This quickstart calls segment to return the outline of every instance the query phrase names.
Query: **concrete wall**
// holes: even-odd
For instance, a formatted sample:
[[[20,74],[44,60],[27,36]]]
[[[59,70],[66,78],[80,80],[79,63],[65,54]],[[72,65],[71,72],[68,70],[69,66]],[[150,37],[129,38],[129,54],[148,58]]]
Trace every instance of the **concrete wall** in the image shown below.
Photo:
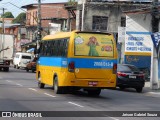
[[[150,14],[140,14],[136,13],[138,14],[128,14],[126,20],[127,18],[126,23],[126,31],[132,31],[147,32],[151,32],[151,18],[152,18]]]
[[[120,27],[121,12],[118,8],[113,6],[111,7],[110,5],[110,7],[99,5],[101,6],[95,5],[94,6],[92,5],[90,6],[89,6],[85,9],[84,16],[84,30],[88,30],[91,31],[92,29],[93,16],[103,16],[108,17],[108,21],[106,21],[107,26],[108,26],[106,31],[102,31],[105,32],[117,32],[118,28],[119,25]]]

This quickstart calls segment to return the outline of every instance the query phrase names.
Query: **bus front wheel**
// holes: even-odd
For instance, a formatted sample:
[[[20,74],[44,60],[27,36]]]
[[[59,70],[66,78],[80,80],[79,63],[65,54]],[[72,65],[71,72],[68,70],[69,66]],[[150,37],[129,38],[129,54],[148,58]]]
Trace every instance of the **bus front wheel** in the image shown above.
[[[41,83],[41,77],[39,72],[38,79],[38,87],[42,89],[43,87],[44,89],[45,84],[43,83]]]

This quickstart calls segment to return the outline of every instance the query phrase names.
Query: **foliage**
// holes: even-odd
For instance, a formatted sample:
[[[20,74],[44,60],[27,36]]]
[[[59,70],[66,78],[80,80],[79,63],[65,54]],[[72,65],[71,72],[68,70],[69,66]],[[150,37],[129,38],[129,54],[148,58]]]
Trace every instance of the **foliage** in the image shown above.
[[[68,5],[76,5],[77,2],[74,0],[68,0]]]
[[[2,18],[14,18],[13,14],[10,12],[5,12],[2,16]]]
[[[26,18],[26,13],[23,12],[19,14],[12,22],[15,23],[25,24]]]

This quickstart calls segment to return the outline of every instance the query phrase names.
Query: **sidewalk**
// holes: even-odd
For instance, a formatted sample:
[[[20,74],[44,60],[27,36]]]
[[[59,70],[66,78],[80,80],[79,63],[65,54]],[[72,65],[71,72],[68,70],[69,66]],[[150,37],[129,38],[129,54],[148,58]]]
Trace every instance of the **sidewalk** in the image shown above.
[[[146,81],[148,82],[145,82],[144,91],[147,92],[159,92],[160,94],[160,88],[156,90],[154,90],[150,88],[150,83],[151,85],[150,81]],[[159,82],[159,87],[160,85],[160,80]]]

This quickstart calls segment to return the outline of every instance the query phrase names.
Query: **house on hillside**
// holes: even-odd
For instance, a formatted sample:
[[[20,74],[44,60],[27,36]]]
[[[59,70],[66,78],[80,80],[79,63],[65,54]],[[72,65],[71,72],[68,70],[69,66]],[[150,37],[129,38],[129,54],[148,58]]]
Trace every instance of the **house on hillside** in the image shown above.
[[[14,40],[15,38],[14,43],[14,52],[22,51],[21,50],[21,46],[22,42],[21,37],[23,33],[21,30],[23,27],[23,26],[19,24],[5,23],[4,24],[0,23],[0,32],[2,35],[3,31],[2,33],[3,29],[4,26],[4,34],[7,34],[14,35]],[[25,41],[28,42],[30,41]]]
[[[15,18],[0,18],[0,21],[3,21],[4,19],[4,23],[8,23],[9,24],[10,22],[11,24],[14,19]]]
[[[0,23],[0,33],[9,34],[14,35],[15,40],[14,41],[14,52],[18,52],[21,51],[21,45],[31,42],[31,40],[29,39],[27,39],[23,36],[26,34],[26,30],[23,25],[19,24],[14,24],[11,22],[15,19],[13,18],[0,18],[0,21],[3,22],[4,20],[4,24],[2,23]],[[4,28],[4,32],[3,30]]]
[[[73,23],[69,23],[69,17],[70,19],[68,12],[64,7],[64,5],[67,3],[41,3],[41,21],[42,33],[42,37],[48,34],[55,34],[53,33],[61,31],[65,31],[67,30],[67,26],[71,26],[70,29],[73,28],[75,28]],[[35,45],[36,39],[37,28],[38,12],[38,4],[31,4],[27,5],[21,7],[27,9],[26,20],[26,27],[25,25],[26,31],[26,38],[32,40],[32,43],[30,44],[22,45],[22,48],[25,48],[21,51],[26,51],[26,47],[32,44],[33,42]],[[71,22],[76,22],[74,21],[73,21]]]

